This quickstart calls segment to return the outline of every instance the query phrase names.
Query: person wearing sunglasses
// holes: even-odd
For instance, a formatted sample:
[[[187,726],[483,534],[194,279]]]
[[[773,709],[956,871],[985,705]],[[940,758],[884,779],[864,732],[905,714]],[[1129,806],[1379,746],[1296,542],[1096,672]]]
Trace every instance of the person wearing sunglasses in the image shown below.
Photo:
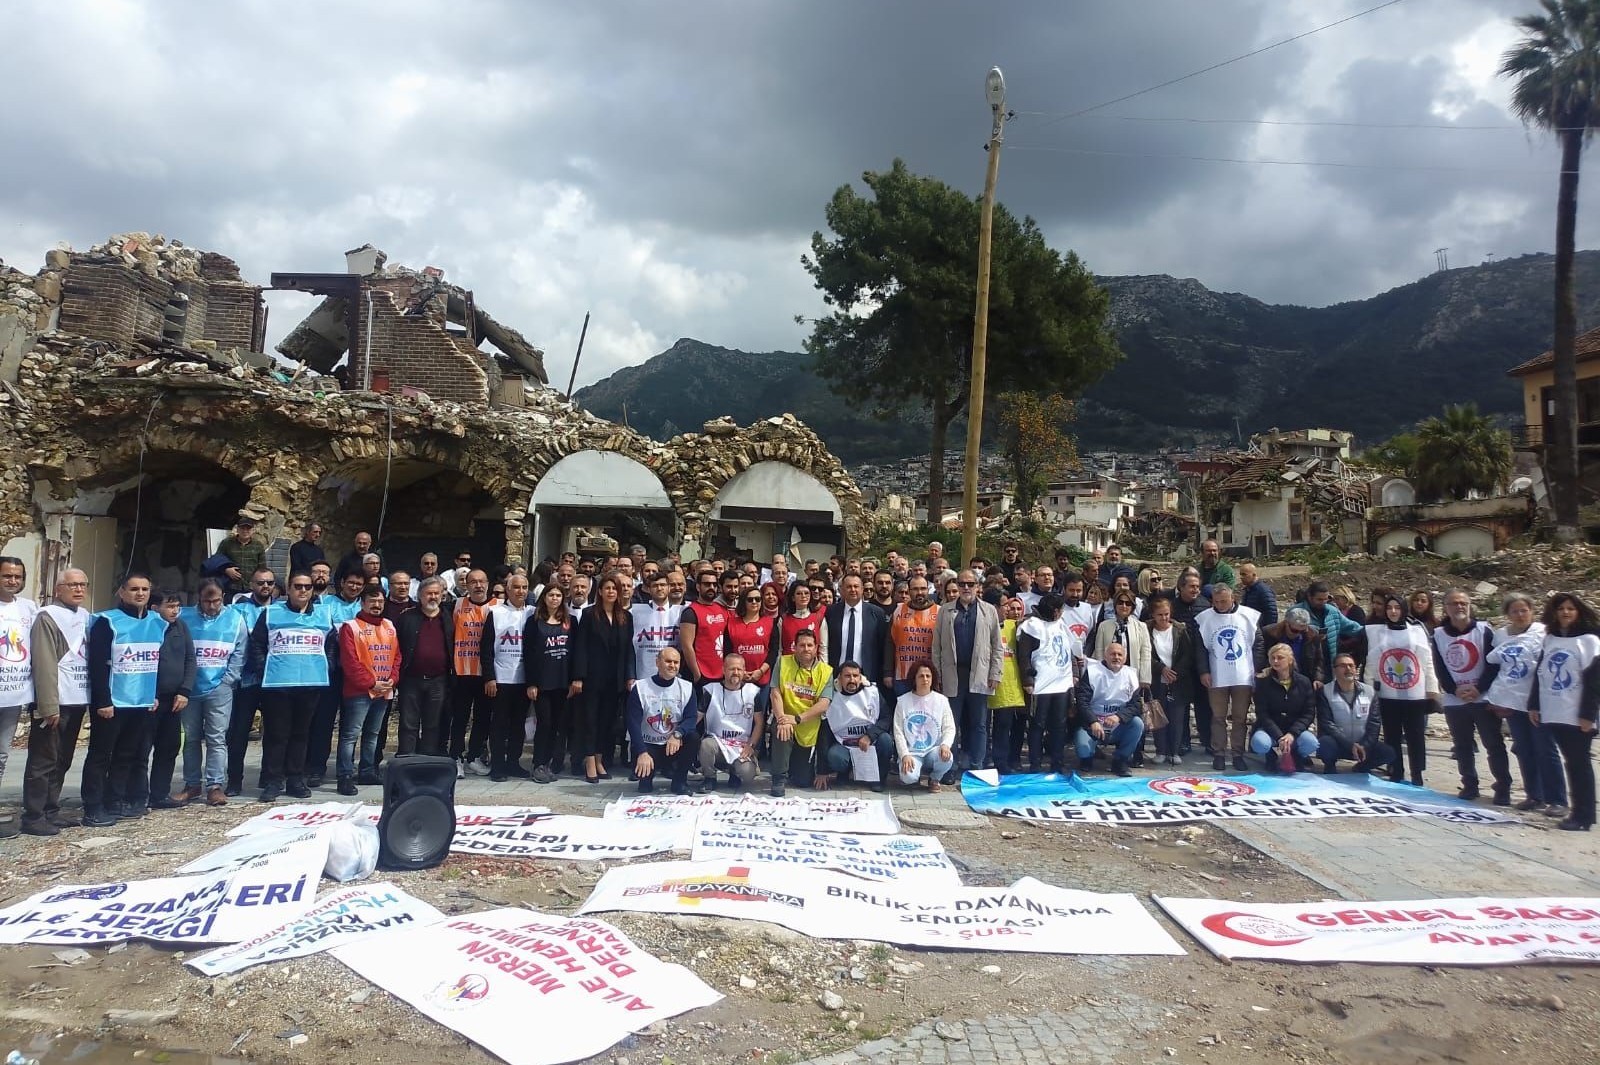
[[[314,596],[314,585],[309,572],[297,571],[289,577],[286,599],[274,603],[261,612],[251,632],[248,661],[259,667],[262,678],[262,802],[272,802],[286,792],[294,798],[309,798],[311,793],[305,781],[307,749],[313,713],[330,680],[328,642],[334,626],[328,606]]]
[[[961,570],[956,579],[956,597],[941,608],[935,618],[932,645],[934,669],[957,722],[958,769],[983,769],[992,766],[988,753],[989,721],[988,699],[1001,681],[1004,661],[999,615],[995,608],[978,597],[978,580],[974,570]],[[945,783],[955,783],[955,768]]]

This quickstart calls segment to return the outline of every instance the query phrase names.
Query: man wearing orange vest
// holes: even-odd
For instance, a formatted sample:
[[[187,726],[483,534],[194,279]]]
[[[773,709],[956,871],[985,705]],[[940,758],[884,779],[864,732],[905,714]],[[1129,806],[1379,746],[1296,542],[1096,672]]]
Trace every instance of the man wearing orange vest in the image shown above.
[[[490,771],[484,757],[493,701],[484,694],[484,678],[480,655],[480,646],[485,618],[498,601],[489,597],[490,583],[486,571],[473,568],[457,588],[459,596],[451,608],[453,631],[453,676],[450,708],[449,755],[456,761],[458,780],[470,773],[486,777]]]
[[[918,662],[932,662],[933,639],[939,607],[930,601],[928,580],[921,576],[913,576],[909,583],[910,601],[898,607],[892,616],[889,633],[892,650],[890,665],[894,672],[884,680],[887,687],[891,682],[897,699],[911,689],[910,669]]]
[[[394,624],[384,617],[387,596],[376,582],[366,585],[359,614],[339,626],[340,657],[343,668],[343,693],[337,757],[337,789],[340,795],[358,795],[358,784],[379,784],[375,762],[380,732],[400,671],[399,638]],[[359,777],[357,754],[359,740]]]

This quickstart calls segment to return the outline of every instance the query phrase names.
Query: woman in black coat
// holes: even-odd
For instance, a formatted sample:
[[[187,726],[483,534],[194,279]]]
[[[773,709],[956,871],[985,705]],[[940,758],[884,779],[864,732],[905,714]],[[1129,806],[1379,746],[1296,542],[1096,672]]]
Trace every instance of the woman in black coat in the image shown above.
[[[580,699],[575,714],[573,756],[584,758],[585,779],[591,783],[610,777],[604,764],[614,751],[615,739],[621,727],[626,700],[635,680],[635,656],[632,644],[632,617],[619,575],[610,572],[600,580],[595,603],[584,611],[573,638],[569,699]]]
[[[1155,731],[1155,752],[1159,761],[1168,766],[1180,765],[1179,753],[1183,740],[1187,736],[1195,661],[1190,627],[1174,623],[1172,617],[1172,602],[1165,597],[1150,602],[1151,672],[1151,699],[1160,703],[1168,723]]]

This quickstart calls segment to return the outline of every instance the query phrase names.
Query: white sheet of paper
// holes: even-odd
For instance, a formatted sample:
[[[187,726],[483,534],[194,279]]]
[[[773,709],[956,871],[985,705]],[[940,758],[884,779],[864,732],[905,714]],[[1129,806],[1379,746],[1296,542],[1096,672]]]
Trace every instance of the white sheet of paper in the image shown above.
[[[851,758],[853,779],[858,782],[873,783],[881,780],[878,755],[875,747],[863,752],[857,745],[849,748]]]

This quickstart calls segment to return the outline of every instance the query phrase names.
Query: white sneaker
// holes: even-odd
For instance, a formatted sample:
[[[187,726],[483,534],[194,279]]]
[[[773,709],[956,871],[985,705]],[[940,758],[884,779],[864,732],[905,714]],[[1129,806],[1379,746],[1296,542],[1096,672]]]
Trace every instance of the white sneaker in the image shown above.
[[[464,759],[457,759],[455,767],[456,769],[456,779],[461,780],[465,778],[466,774],[466,764]]]
[[[466,773],[477,776],[490,776],[490,769],[486,763],[480,758],[467,763],[465,767]]]

